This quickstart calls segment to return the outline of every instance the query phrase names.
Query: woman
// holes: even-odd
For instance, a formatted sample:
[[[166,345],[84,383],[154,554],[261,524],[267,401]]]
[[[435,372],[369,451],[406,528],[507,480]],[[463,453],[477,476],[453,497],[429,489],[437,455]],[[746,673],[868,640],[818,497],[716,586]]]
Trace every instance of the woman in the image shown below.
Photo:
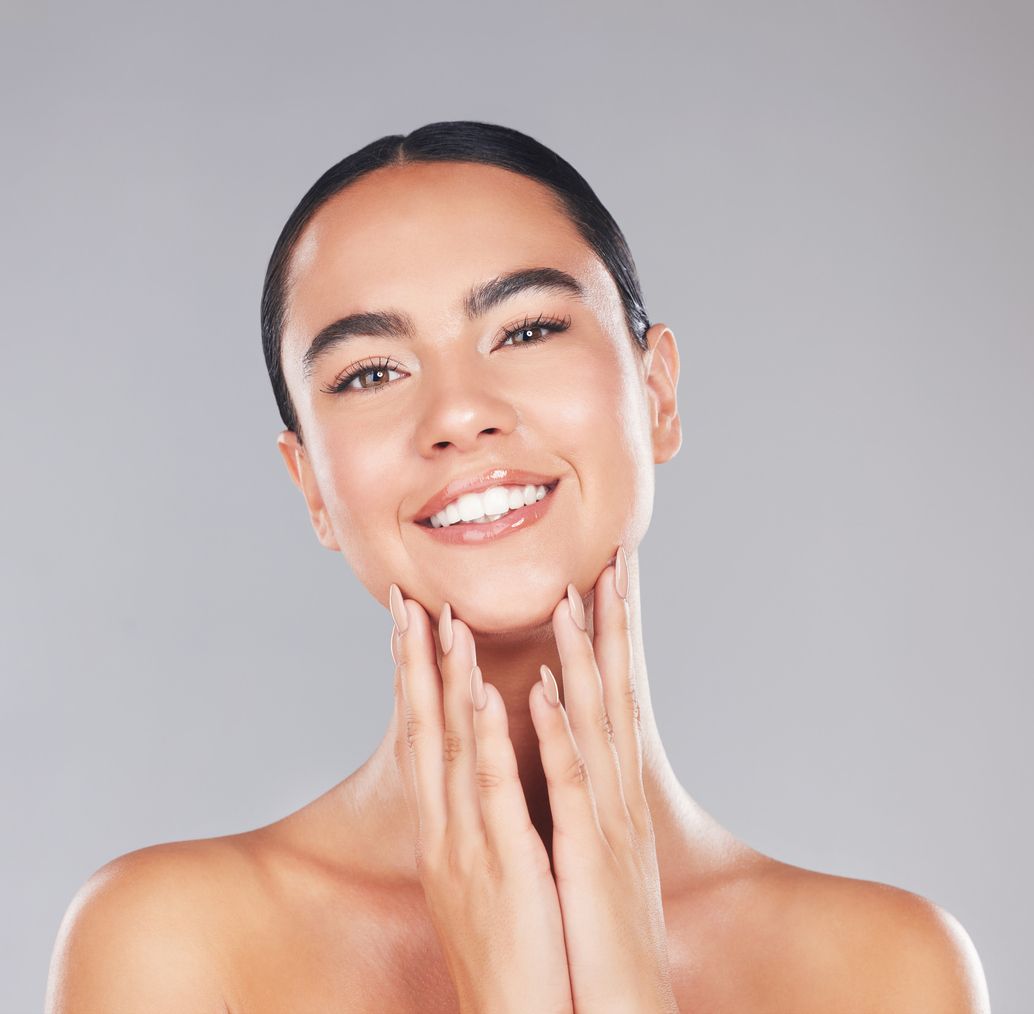
[[[680,356],[670,327],[648,322],[632,257],[615,222],[571,165],[527,135],[500,126],[466,121],[439,123],[373,142],[324,173],[288,220],[271,258],[262,303],[263,349],[285,428],[277,443],[322,545],[343,553],[364,585],[391,612],[396,708],[383,740],[363,766],[320,798],[270,826],[223,838],[158,846],[122,856],[93,876],[71,907],[59,941],[48,1004],[50,1011],[595,1011],[972,1012],[988,1010],[980,960],[956,919],[916,894],[879,884],[826,875],[777,862],[737,840],[698,806],[679,783],[666,757],[652,713],[641,629],[638,547],[651,517],[655,466],[674,457],[681,441],[676,395]]]

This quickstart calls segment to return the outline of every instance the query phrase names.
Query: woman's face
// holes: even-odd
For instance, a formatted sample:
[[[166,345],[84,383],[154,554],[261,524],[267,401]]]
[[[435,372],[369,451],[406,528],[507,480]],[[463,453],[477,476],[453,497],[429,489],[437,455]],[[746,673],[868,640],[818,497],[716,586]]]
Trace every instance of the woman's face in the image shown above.
[[[675,454],[680,441],[673,394],[679,362],[670,331],[660,324],[649,329],[650,352],[644,360],[628,333],[615,283],[544,186],[513,172],[473,163],[421,163],[378,170],[362,178],[326,203],[306,227],[294,251],[282,364],[306,443],[285,430],[278,442],[293,477],[304,493],[315,530],[324,546],[342,551],[364,585],[384,605],[392,581],[436,615],[445,600],[476,633],[501,634],[546,624],[569,581],[586,592],[621,542],[630,552],[644,536],[653,509],[654,464]],[[446,542],[419,523],[424,505],[448,483],[493,468],[521,469],[559,479],[544,516],[501,537],[470,545]],[[568,274],[582,290],[522,286],[485,308],[464,305],[470,289],[520,269],[551,268]],[[388,322],[407,326],[409,337],[395,336],[371,319],[347,340],[328,344],[307,371],[303,360],[315,337],[334,322],[358,313],[389,314]],[[539,316],[570,324],[560,332],[532,325]],[[330,392],[360,365],[366,370],[341,391]]]

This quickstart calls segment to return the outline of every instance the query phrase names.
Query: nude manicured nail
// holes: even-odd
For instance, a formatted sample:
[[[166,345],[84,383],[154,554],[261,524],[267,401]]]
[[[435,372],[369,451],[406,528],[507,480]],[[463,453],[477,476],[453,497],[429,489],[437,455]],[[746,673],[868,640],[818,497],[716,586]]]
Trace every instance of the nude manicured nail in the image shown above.
[[[479,666],[475,665],[471,670],[470,685],[470,690],[471,696],[475,709],[482,710],[487,702],[487,695],[484,687],[482,674]]]
[[[584,631],[586,627],[584,608],[581,598],[572,582],[567,585],[567,597],[572,618],[578,627]]]
[[[391,631],[390,644],[391,654],[396,666],[398,663],[398,656],[396,647],[397,627],[393,626]]]
[[[623,547],[619,545],[615,560],[614,582],[617,593],[623,599],[627,598],[628,586],[628,580],[627,559]]]
[[[453,641],[452,618],[450,603],[445,602],[439,620],[439,637],[442,647],[443,654],[447,654],[451,649]]]
[[[400,633],[404,633],[408,625],[408,618],[402,594],[397,584],[392,583],[389,592],[389,608],[395,624]]]
[[[559,704],[559,697],[558,686],[554,676],[547,665],[543,664],[540,667],[540,676],[545,692],[546,699],[551,705],[556,706]]]

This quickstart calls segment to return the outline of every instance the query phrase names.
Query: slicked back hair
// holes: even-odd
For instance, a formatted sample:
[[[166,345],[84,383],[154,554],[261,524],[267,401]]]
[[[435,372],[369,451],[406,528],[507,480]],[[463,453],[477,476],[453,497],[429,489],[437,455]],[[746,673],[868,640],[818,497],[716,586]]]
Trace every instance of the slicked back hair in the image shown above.
[[[288,391],[282,367],[282,337],[287,315],[291,261],[296,242],[307,224],[325,203],[357,179],[379,168],[417,162],[473,162],[504,168],[540,182],[551,189],[589,247],[597,254],[616,282],[630,336],[641,353],[647,349],[645,334],[650,325],[645,309],[637,269],[622,231],[584,178],[570,164],[545,145],[518,130],[495,124],[466,120],[432,122],[405,135],[387,135],[367,144],[329,168],[308,190],[286,222],[271,254],[265,277],[261,301],[261,334],[267,369],[283,424],[303,442],[300,424]]]

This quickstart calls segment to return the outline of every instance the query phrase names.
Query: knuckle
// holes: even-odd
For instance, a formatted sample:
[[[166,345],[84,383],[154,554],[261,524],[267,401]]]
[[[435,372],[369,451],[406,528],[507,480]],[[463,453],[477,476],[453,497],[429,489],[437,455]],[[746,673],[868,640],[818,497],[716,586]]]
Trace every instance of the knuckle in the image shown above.
[[[457,733],[446,730],[443,736],[443,758],[446,763],[451,763],[463,755],[463,741],[461,736]]]
[[[503,785],[504,779],[496,769],[484,764],[477,764],[475,771],[475,780],[479,790],[486,791],[491,791],[497,789]]]
[[[581,786],[588,783],[588,771],[586,763],[579,753],[568,764],[562,775],[563,779],[567,784]]]
[[[414,750],[416,742],[420,736],[423,728],[423,724],[419,718],[411,714],[406,716],[405,727],[406,742],[410,750]]]
[[[621,611],[618,621],[618,628],[619,632],[624,634],[627,639],[631,637],[632,630],[631,617],[631,607],[627,600],[624,603],[624,607]]]
[[[634,723],[637,729],[641,731],[641,712],[638,692],[634,683],[629,683],[628,687],[625,692],[628,699],[629,708],[633,716]]]
[[[597,723],[608,743],[613,744],[615,740],[615,735],[612,723],[608,712],[604,709],[597,715]]]

